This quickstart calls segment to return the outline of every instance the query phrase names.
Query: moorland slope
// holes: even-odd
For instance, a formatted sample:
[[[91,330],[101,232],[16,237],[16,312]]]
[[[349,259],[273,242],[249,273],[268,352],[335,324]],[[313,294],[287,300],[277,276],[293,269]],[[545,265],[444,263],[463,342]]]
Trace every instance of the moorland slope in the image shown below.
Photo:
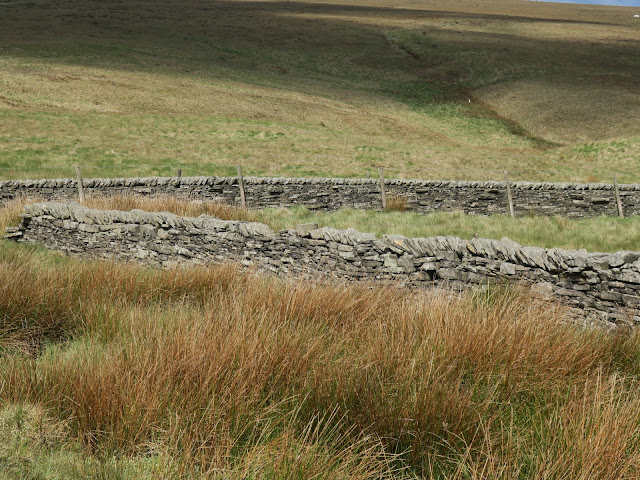
[[[167,174],[182,166],[186,174],[230,174],[229,166],[243,161],[250,174],[360,176],[380,165],[395,177],[468,179],[499,179],[506,168],[516,180],[609,180],[614,171],[623,182],[638,181],[637,165],[640,148],[639,27],[629,8],[545,4],[518,0],[442,1],[400,0],[392,5],[376,0],[354,2],[170,0],[160,2],[77,0],[54,2],[0,2],[0,178],[71,176],[73,164],[81,164],[88,176],[117,176]]]

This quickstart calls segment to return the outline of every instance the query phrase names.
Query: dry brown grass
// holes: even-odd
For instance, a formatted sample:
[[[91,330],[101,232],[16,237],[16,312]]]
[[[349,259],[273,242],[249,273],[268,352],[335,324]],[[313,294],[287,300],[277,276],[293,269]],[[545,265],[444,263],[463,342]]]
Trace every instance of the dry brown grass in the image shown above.
[[[24,206],[28,202],[35,202],[39,200],[36,198],[26,199],[28,198],[19,198],[3,204],[0,210],[0,228],[3,233],[5,228],[11,226],[18,225],[20,217],[19,216]]]
[[[48,267],[39,256],[15,251],[3,263],[0,302],[4,325],[15,325],[26,343],[40,343],[47,338],[57,344],[29,357],[5,353],[0,360],[0,402],[40,405],[67,422],[72,433],[94,455],[159,456],[158,471],[227,478],[257,477],[292,478],[391,478],[398,467],[409,466],[414,474],[447,478],[619,478],[631,478],[640,468],[638,363],[639,337],[578,329],[563,323],[564,309],[515,289],[486,290],[462,297],[363,285],[318,286],[303,282],[285,282],[242,273],[234,266],[155,272],[124,265],[64,261]]]
[[[390,192],[386,198],[386,211],[394,211],[399,212],[406,211],[408,207],[407,201],[407,197],[404,195],[392,192]]]
[[[614,334],[572,326],[566,309],[519,288],[494,287],[460,295],[359,284],[318,285],[244,273],[234,264],[188,270],[151,271],[132,265],[72,260],[20,245],[1,244],[0,249],[0,431],[12,432],[0,440],[0,466],[26,474],[18,452],[46,448],[63,436],[63,444],[79,450],[85,458],[149,459],[131,478],[243,478],[297,479],[442,478],[522,478],[633,479],[640,473],[640,338],[638,332],[620,331]],[[108,208],[158,207],[199,214],[176,200],[95,199]],[[0,220],[15,220],[18,202],[0,214]],[[44,427],[39,435],[32,430],[39,421]],[[18,441],[22,449],[9,448]]]
[[[207,201],[182,200],[175,197],[166,196],[154,197],[146,197],[130,195],[108,197],[104,196],[87,198],[85,204],[89,208],[130,211],[136,209],[152,212],[160,212],[167,211],[180,216],[195,217],[202,215],[209,215],[224,220],[257,221],[257,213],[253,211],[219,202]]]

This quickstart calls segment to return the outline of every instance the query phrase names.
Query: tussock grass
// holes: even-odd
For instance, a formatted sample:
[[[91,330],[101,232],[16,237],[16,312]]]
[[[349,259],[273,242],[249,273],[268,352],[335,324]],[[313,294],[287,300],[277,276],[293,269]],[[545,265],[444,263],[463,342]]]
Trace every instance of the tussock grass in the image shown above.
[[[531,460],[533,471],[563,471],[569,463],[577,473],[636,467],[637,393],[634,379],[638,372],[636,337],[615,336],[560,324],[564,311],[516,290],[500,290],[459,298],[369,287],[315,286],[242,275],[231,266],[207,270],[151,273],[170,292],[178,276],[191,283],[193,274],[207,287],[206,304],[190,299],[176,304],[170,296],[161,304],[124,297],[115,318],[101,314],[114,300],[103,293],[85,300],[84,321],[65,327],[73,339],[49,347],[38,356],[4,355],[0,379],[0,399],[9,404],[40,405],[69,423],[69,439],[76,438],[93,455],[156,456],[163,467],[215,478],[218,471],[239,478],[248,473],[284,478],[321,474],[326,478],[391,478],[400,466],[415,474],[440,473],[453,479],[458,468],[484,470],[487,462],[501,463],[500,455],[511,458],[513,468],[536,450],[546,462]],[[117,276],[107,268],[102,292],[132,290],[132,270]],[[82,276],[66,275],[65,289],[78,291]],[[564,449],[576,434],[588,437],[583,444],[572,445],[570,456]],[[631,456],[612,446],[616,442],[631,447]],[[614,417],[611,401],[629,415]],[[108,336],[94,327],[111,322]],[[603,445],[592,459],[593,442]],[[82,263],[69,261],[69,268],[84,268]],[[542,432],[548,437],[543,444],[537,443]],[[576,454],[585,465],[575,463]]]
[[[180,216],[195,217],[202,215],[209,215],[224,220],[258,221],[258,214],[254,211],[219,202],[207,201],[181,200],[174,196],[166,196],[151,198],[132,195],[111,196],[99,196],[87,198],[85,204],[89,208],[130,211],[134,209],[138,209],[152,212],[167,211]]]
[[[47,468],[62,478],[204,478],[446,478],[635,478],[640,470],[640,340],[636,331],[608,332],[574,326],[564,308],[516,287],[490,287],[460,296],[447,291],[427,292],[363,284],[318,285],[245,273],[232,265],[186,270],[151,271],[131,265],[81,261],[50,255],[38,249],[2,244],[0,248],[0,324],[5,332],[0,338],[0,432],[0,469],[22,478]]]
[[[386,211],[397,212],[401,212],[407,210],[408,206],[407,204],[407,200],[406,196],[397,193],[391,192],[386,199]]]

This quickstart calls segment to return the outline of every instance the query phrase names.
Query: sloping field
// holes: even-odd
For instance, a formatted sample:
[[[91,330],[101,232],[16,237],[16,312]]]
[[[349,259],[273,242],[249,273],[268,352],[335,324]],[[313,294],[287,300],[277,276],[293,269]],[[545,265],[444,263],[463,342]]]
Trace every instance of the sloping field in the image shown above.
[[[607,180],[616,172],[623,182],[639,181],[640,138],[639,23],[629,8],[542,4],[517,0],[436,2],[401,0],[392,4],[375,0],[348,2],[169,0],[156,2],[79,0],[52,2],[0,1],[0,178],[70,176],[76,163],[90,176],[169,175],[181,166],[185,174],[231,174],[229,166],[242,162],[249,174],[362,176],[384,165],[389,175],[400,177],[467,179],[500,179],[507,168],[515,180]]]

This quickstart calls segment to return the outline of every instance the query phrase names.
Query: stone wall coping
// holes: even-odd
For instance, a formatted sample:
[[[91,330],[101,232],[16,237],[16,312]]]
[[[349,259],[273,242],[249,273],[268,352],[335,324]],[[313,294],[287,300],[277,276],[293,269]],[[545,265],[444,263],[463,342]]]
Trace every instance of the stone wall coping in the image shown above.
[[[274,236],[275,232],[266,225],[258,222],[234,221],[221,220],[215,217],[204,215],[197,217],[181,217],[169,212],[149,212],[136,209],[128,211],[92,209],[73,202],[64,203],[52,202],[45,202],[26,205],[24,209],[23,217],[28,218],[47,216],[62,220],[69,220],[89,225],[133,224],[146,225],[162,228],[184,228],[192,231],[197,230],[216,232],[223,231],[236,232],[246,237],[260,236],[265,237]]]
[[[88,178],[83,180],[84,187],[88,188],[111,187],[138,187],[196,185],[237,184],[237,177],[195,176],[197,177],[150,177],[128,178]],[[275,177],[243,177],[246,185],[311,185],[315,184],[334,185],[366,185],[377,184],[379,180],[375,178],[326,178],[304,177],[295,178]],[[390,186],[438,187],[447,186],[454,188],[470,188],[501,189],[505,186],[505,181],[462,181],[440,180],[392,179],[385,179],[385,185]],[[518,181],[510,183],[513,189],[520,190],[569,190],[582,191],[586,190],[609,191],[614,190],[614,185],[606,183],[563,183]],[[11,188],[72,188],[78,184],[75,178],[59,178],[57,179],[25,180],[12,180],[0,181],[0,190]],[[622,191],[640,191],[640,184],[619,184],[618,188]]]
[[[227,221],[205,215],[197,217],[181,217],[168,212],[148,212],[140,210],[125,211],[92,209],[76,203],[45,202],[25,205],[23,215],[25,219],[43,216],[92,225],[128,224],[149,225],[156,228],[183,228],[194,233],[219,233],[224,231],[237,233],[246,238],[275,238],[279,236],[298,236],[302,238],[320,239],[348,246],[369,244],[381,253],[414,258],[434,257],[439,252],[454,252],[459,260],[471,256],[542,269],[552,273],[588,270],[605,271],[615,268],[621,269],[622,280],[632,283],[640,283],[640,252],[624,251],[608,253],[525,246],[506,238],[500,240],[479,238],[468,240],[452,236],[438,236],[422,238],[410,238],[400,235],[384,235],[378,239],[374,233],[365,233],[352,229],[342,230],[326,227],[313,229],[307,224],[284,230],[277,234],[268,226],[259,222]]]

